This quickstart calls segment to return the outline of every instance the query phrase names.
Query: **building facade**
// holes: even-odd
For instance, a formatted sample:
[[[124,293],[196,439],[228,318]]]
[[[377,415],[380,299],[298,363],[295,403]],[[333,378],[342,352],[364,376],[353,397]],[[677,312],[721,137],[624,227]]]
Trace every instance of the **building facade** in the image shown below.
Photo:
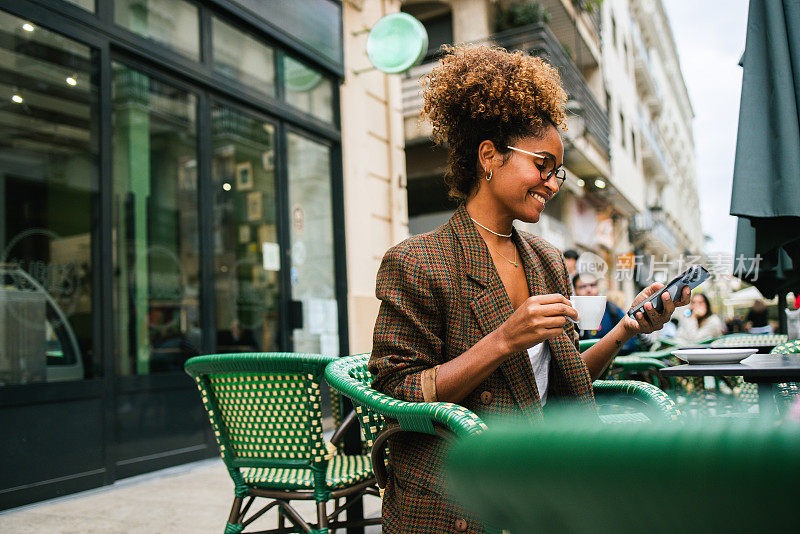
[[[339,87],[346,74],[342,3],[330,0],[268,3],[252,0],[4,0],[0,3],[0,247],[0,420],[3,426],[0,490],[0,509],[110,483],[123,477],[218,454],[195,384],[182,371],[184,360],[199,353],[266,351],[349,353],[348,284]],[[399,159],[378,174],[381,180],[396,180]],[[348,165],[360,173],[357,153],[347,153]],[[395,142],[378,123],[375,136]],[[379,102],[389,88],[370,88]]]
[[[630,237],[638,263],[639,283],[643,285],[654,276],[662,281],[680,265],[680,257],[688,258],[702,253],[704,244],[699,214],[699,199],[697,194],[695,147],[692,123],[694,114],[681,71],[676,46],[661,0],[607,0],[602,5],[604,73],[611,126],[612,174],[623,185],[622,191],[637,210],[630,222]],[[667,261],[674,262],[668,273],[665,265]]]
[[[375,295],[376,275],[382,258],[387,249],[408,236],[406,178],[400,75],[385,75],[373,68],[366,54],[366,42],[369,30],[382,17],[400,10],[400,0],[349,0],[344,3],[344,43],[346,71],[341,91],[342,137],[347,269],[347,301],[349,317],[349,346],[352,354],[371,351],[373,328],[380,304]]]

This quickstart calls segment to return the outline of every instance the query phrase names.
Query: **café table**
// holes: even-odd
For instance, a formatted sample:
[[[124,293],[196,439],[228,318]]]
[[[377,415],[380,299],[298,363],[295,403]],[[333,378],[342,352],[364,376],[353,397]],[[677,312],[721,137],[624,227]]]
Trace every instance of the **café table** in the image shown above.
[[[777,415],[774,385],[781,382],[800,381],[800,354],[754,354],[738,363],[706,364],[686,364],[667,367],[660,370],[661,374],[665,376],[711,376],[715,377],[736,376],[741,376],[745,381],[757,384],[759,395],[759,414]]]

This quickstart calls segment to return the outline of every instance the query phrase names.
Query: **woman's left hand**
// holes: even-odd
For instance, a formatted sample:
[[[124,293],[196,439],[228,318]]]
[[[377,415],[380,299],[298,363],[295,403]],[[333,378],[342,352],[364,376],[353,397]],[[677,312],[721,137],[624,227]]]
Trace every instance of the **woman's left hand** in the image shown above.
[[[672,301],[669,296],[669,292],[664,292],[661,296],[664,310],[659,314],[650,303],[645,304],[644,308],[644,312],[637,312],[636,319],[631,319],[627,314],[623,316],[622,323],[626,331],[631,335],[649,333],[656,331],[661,329],[665,323],[669,321],[675,308],[689,303],[691,298],[691,291],[688,287],[684,287],[681,297],[678,301]],[[662,289],[664,285],[660,283],[654,283],[638,294],[631,305],[632,308]]]

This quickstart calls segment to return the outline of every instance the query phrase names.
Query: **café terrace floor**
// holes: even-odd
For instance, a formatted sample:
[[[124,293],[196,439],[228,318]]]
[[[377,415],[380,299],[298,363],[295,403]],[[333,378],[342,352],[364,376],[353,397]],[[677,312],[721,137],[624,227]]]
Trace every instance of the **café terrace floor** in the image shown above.
[[[0,513],[0,532],[7,534],[48,533],[53,534],[97,534],[101,533],[150,534],[156,532],[198,534],[222,534],[233,497],[233,485],[220,459],[210,459],[122,480],[112,485],[6,511]],[[377,517],[381,511],[378,498],[368,496],[365,501],[365,517]],[[294,505],[304,518],[314,518],[314,502],[293,501]],[[275,528],[274,512],[270,511],[262,520],[260,529]],[[379,526],[365,527],[365,534],[376,534],[382,531]]]

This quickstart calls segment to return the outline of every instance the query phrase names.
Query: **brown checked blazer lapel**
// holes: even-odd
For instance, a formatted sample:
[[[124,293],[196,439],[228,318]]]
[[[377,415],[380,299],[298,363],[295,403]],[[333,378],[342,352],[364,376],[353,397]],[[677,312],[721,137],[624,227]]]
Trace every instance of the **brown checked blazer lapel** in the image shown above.
[[[449,222],[461,242],[464,254],[464,264],[467,276],[477,284],[469,296],[471,309],[484,336],[499,327],[514,311],[487,247],[471,220],[466,209],[462,204]],[[564,276],[561,256],[539,238],[526,238],[514,228],[512,238],[519,252],[525,271],[530,295],[559,293],[569,296],[567,284],[562,280]],[[575,349],[571,337],[572,327],[568,327],[563,334],[548,342],[551,353],[552,376],[556,379],[550,384],[557,395],[575,397],[583,404],[594,405],[590,376],[583,360]],[[499,367],[509,384],[515,400],[523,413],[539,419],[542,415],[542,406],[527,351],[520,351],[509,358]]]
[[[463,247],[466,272],[467,276],[478,284],[470,296],[470,306],[484,337],[497,328],[514,312],[507,294],[483,238],[479,235],[463,204],[457,211],[450,222]],[[531,365],[526,351],[521,351],[509,357],[499,368],[509,383],[514,398],[522,412],[531,417],[542,418],[542,409]],[[528,285],[531,289],[531,275],[529,271]],[[515,231],[515,240],[520,241]]]

